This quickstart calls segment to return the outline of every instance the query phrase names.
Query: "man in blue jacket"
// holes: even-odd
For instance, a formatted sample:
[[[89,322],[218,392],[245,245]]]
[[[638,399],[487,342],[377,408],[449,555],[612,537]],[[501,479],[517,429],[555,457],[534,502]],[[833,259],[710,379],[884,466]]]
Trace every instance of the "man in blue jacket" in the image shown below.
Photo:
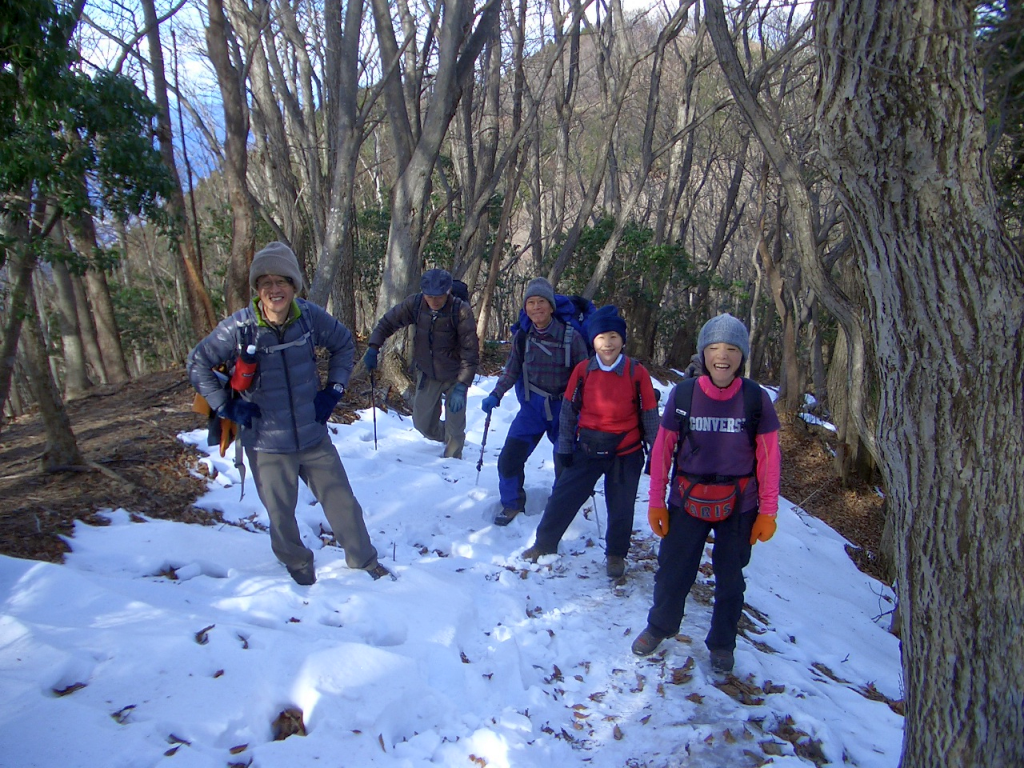
[[[293,251],[283,243],[273,242],[255,255],[250,271],[250,284],[256,295],[251,305],[225,319],[189,353],[187,368],[191,383],[218,415],[241,426],[240,436],[260,498],[269,513],[272,550],[298,584],[311,586],[315,581],[314,554],[302,543],[295,516],[299,477],[305,482],[322,506],[335,538],[344,550],[348,567],[365,570],[375,579],[391,573],[377,561],[377,551],[371,543],[360,506],[353,493],[340,458],[329,437],[326,422],[342,396],[352,370],[355,347],[351,332],[322,308],[295,296],[304,286],[303,276]],[[217,366],[234,364],[240,350],[250,344],[256,345],[257,369],[251,385],[242,392],[234,392],[213,371]],[[314,348],[325,347],[329,353],[328,382],[321,390]]]

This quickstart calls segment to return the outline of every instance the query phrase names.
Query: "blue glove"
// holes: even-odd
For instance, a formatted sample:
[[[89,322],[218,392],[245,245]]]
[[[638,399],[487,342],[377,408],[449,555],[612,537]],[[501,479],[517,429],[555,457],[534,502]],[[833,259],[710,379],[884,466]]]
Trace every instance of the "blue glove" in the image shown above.
[[[326,423],[343,394],[344,389],[339,385],[329,385],[325,389],[318,391],[314,399],[315,417],[316,421],[322,424]]]
[[[490,415],[491,411],[500,404],[499,398],[492,394],[484,398],[481,405],[482,410],[487,414]]]
[[[465,408],[466,402],[467,386],[462,383],[456,384],[447,400],[447,409],[453,413],[459,413]]]
[[[258,405],[241,398],[234,398],[227,401],[217,412],[218,416],[221,418],[227,419],[245,428],[250,428],[252,425],[252,419],[261,417],[261,411]]]
[[[363,363],[368,370],[373,370],[377,367],[378,361],[378,349],[369,346],[364,354]]]

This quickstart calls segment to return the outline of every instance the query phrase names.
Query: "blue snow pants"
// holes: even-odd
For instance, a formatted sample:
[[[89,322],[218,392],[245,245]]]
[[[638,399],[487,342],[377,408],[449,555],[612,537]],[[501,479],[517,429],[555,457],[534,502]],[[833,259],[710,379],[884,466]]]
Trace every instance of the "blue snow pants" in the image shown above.
[[[545,434],[553,445],[557,445],[559,418],[563,397],[551,398],[548,403],[552,417],[549,421],[545,413],[545,396],[534,393],[528,403],[521,403],[520,409],[510,426],[504,445],[499,455],[497,466],[499,477],[499,491],[502,507],[521,510],[525,509],[525,466],[528,459]],[[561,470],[560,461],[555,457],[556,480]]]

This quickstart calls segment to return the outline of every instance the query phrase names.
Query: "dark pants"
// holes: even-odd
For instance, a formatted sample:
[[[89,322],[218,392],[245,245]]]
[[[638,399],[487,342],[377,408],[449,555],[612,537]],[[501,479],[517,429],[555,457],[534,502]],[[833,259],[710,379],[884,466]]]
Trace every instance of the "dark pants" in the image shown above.
[[[669,531],[661,542],[658,556],[659,568],[655,578],[654,601],[648,616],[648,624],[656,636],[671,637],[679,632],[687,596],[695,580],[709,532],[713,530],[715,534],[712,556],[715,584],[715,595],[711,626],[705,641],[709,650],[735,650],[738,623],[742,612],[745,587],[743,568],[749,563],[751,552],[750,536],[757,509],[740,514],[733,514],[722,522],[712,523],[694,518],[678,507],[671,506],[669,510]]]
[[[608,509],[608,524],[606,536],[606,555],[625,557],[629,549],[638,484],[644,465],[644,453],[639,450],[624,456],[592,458],[578,449],[572,465],[564,468],[557,479],[537,531],[536,545],[544,551],[555,552],[560,540],[602,475],[605,479],[605,496]]]

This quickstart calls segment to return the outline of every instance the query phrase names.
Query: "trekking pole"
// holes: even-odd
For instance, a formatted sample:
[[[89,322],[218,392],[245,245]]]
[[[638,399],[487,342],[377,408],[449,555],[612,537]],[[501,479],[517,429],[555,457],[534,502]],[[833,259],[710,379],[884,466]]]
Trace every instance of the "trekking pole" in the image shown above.
[[[592,497],[595,520],[597,527],[599,540],[603,540],[603,536],[601,530],[600,520],[597,502],[596,501],[596,491],[592,491],[591,495]]]
[[[374,370],[372,367],[369,372],[371,389],[370,387],[370,394],[372,414],[374,439],[374,444],[375,452],[378,448],[377,443],[377,427],[376,418],[375,395],[375,391]]]
[[[483,464],[483,460],[489,428],[491,420],[491,413],[489,412],[486,417],[485,422],[482,442],[480,456],[476,466],[477,474],[475,485],[478,485]]]

